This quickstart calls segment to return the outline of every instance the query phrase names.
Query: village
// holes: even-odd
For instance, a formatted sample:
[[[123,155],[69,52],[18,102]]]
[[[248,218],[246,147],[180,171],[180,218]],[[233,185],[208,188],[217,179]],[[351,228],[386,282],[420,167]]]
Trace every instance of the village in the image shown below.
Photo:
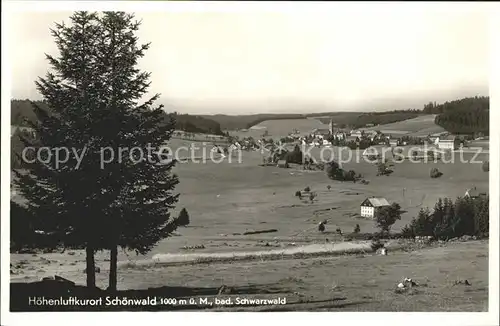
[[[230,145],[225,149],[219,145],[213,151],[228,152],[240,150],[248,151],[265,149],[272,152],[274,148],[281,144],[281,147],[292,148],[296,145],[308,147],[322,148],[327,147],[345,147],[352,150],[363,150],[363,156],[369,156],[374,151],[384,148],[400,148],[403,152],[411,146],[412,152],[407,151],[403,156],[418,158],[432,157],[438,153],[442,155],[454,151],[467,149],[471,141],[485,140],[485,136],[461,135],[455,135],[445,131],[417,136],[407,135],[405,131],[384,130],[384,126],[366,125],[367,128],[355,129],[346,129],[336,128],[335,123],[331,119],[328,128],[316,128],[305,134],[296,130],[290,131],[286,137],[274,137],[266,131],[257,140],[252,137],[229,137]],[[277,160],[269,163],[278,164]]]

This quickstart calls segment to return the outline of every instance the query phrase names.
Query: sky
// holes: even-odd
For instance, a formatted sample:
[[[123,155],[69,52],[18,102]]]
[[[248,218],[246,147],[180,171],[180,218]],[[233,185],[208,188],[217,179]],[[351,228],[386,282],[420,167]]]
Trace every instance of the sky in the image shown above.
[[[136,17],[144,21],[137,35],[142,43],[152,42],[150,49],[140,63],[141,69],[152,72],[150,93],[161,93],[161,101],[170,109],[184,113],[207,114],[239,114],[281,112],[308,112],[421,108],[429,101],[444,101],[473,95],[488,95],[489,63],[489,18],[487,10],[479,7],[475,10],[457,10],[451,6],[428,6],[418,10],[414,6],[388,5],[376,7],[338,7],[331,5],[305,12],[298,10],[209,11],[136,12]],[[58,54],[49,30],[57,22],[66,21],[72,12],[26,12],[11,14],[9,22],[9,52],[12,76],[12,98],[40,99],[34,85],[36,78],[45,74],[49,68],[43,53]]]

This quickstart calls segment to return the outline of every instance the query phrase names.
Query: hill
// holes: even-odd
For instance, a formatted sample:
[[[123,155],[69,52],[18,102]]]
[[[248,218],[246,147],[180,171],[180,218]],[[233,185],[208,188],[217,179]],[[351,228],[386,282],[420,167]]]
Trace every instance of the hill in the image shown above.
[[[299,119],[304,119],[306,115],[300,114],[264,114],[242,115],[225,115],[219,114],[217,115],[202,115],[202,117],[213,120],[217,122],[221,125],[221,130],[231,130],[248,129],[264,121],[269,120],[276,120]]]
[[[387,124],[383,124],[376,127],[366,128],[361,129],[368,130],[379,130],[386,134],[390,134],[394,133],[405,134],[409,136],[424,136],[445,131],[445,129],[435,123],[437,115],[433,114],[428,114],[424,115],[419,115],[418,117],[401,121],[396,122]]]
[[[313,118],[298,118],[294,119],[271,119],[263,121],[244,131],[231,132],[232,135],[240,137],[247,137],[260,138],[265,133],[269,136],[275,138],[281,138],[286,136],[294,130],[302,134],[308,134],[314,129],[325,129],[329,127],[318,120]]]
[[[199,133],[223,135],[220,124],[217,122],[205,117],[185,114],[171,113],[165,112],[165,117],[167,120],[170,116],[174,116],[176,120],[176,129],[194,133]],[[11,124],[14,125],[22,125],[20,126],[28,125],[27,121],[33,122],[37,119],[30,100],[19,100],[15,99],[11,101]],[[41,101],[32,101],[43,108],[47,109],[47,106]]]
[[[298,114],[266,114],[244,115],[204,115],[203,117],[211,119],[218,122],[223,130],[228,130],[249,129],[265,121],[280,120],[303,120],[309,118],[313,118],[317,119],[323,124],[328,124],[331,118],[341,128],[345,127],[358,128],[363,127],[367,124],[385,124],[404,120],[416,117],[423,113],[418,110],[396,110],[398,111],[378,112],[332,112],[320,113]]]
[[[433,113],[438,115],[435,119],[436,124],[442,127],[452,133],[461,134],[482,133],[488,135],[489,133],[489,97],[470,97],[440,104],[430,103],[425,106],[423,110],[426,113]]]
[[[411,119],[419,116],[423,114],[423,112],[415,109],[411,109],[407,110],[401,110],[382,112],[346,112],[334,114],[323,114],[316,118],[325,123],[329,123],[330,119],[339,127],[350,127],[355,129],[364,127],[371,124],[376,125],[382,125]],[[311,117],[316,115],[308,115]]]

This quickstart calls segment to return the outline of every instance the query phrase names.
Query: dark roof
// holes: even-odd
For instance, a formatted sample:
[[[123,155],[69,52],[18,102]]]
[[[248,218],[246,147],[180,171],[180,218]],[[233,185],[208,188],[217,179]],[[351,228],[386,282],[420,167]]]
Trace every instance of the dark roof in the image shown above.
[[[456,136],[452,135],[449,135],[445,137],[440,138],[442,137],[439,138],[439,141],[454,141],[456,140]]]
[[[476,189],[478,188],[474,187],[467,190],[466,193],[467,194],[471,197],[477,197],[483,194],[485,195],[487,192],[481,189]]]
[[[389,202],[384,198],[380,198],[370,197],[372,198],[368,198],[360,205],[363,206],[368,206],[377,207],[390,206]],[[369,204],[369,205],[366,204],[370,203]]]

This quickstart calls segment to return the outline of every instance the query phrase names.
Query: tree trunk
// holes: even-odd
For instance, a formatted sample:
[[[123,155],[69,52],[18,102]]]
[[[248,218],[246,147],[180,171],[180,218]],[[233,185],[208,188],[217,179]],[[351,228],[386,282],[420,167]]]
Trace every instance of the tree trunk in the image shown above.
[[[109,283],[108,290],[112,291],[116,291],[117,289],[117,246],[113,245],[110,251],[110,264]]]
[[[93,247],[88,245],[86,248],[86,266],[87,286],[89,288],[94,288],[96,287],[95,278],[95,266],[94,249]]]

